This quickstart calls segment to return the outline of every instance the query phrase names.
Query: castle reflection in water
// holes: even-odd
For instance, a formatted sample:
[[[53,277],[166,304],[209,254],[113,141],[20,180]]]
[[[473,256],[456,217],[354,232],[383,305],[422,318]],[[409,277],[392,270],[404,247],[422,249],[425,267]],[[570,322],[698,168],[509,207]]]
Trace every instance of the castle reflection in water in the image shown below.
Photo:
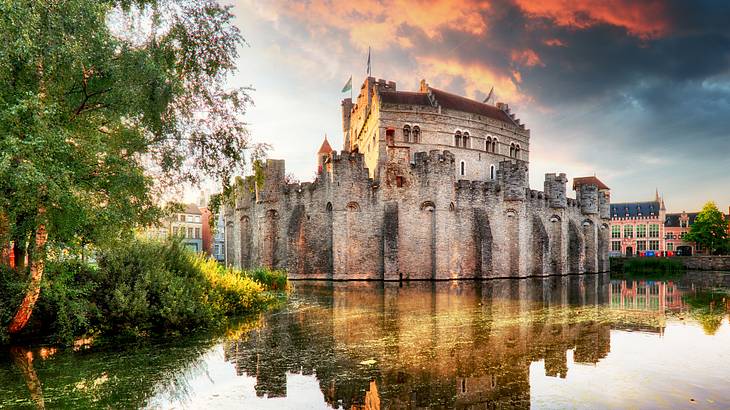
[[[399,408],[437,407],[458,408],[530,407],[530,367],[533,362],[544,361],[545,376],[565,378],[568,372],[568,350],[575,363],[596,364],[610,352],[610,329],[629,329],[662,333],[665,313],[684,309],[679,284],[668,282],[610,280],[607,274],[516,280],[496,280],[481,282],[420,282],[407,284],[362,282],[336,283],[329,282],[297,283],[289,305],[294,307],[265,316],[265,325],[239,341],[226,343],[226,360],[234,363],[238,373],[256,377],[257,396],[282,397],[287,395],[287,372],[315,376],[326,401],[332,408],[359,409]]]

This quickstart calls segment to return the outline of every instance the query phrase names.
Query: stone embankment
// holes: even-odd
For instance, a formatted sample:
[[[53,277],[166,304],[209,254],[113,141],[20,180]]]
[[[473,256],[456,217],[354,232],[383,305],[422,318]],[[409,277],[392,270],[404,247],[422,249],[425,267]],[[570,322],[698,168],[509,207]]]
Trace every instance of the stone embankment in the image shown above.
[[[669,259],[680,261],[687,270],[714,271],[730,271],[730,258],[729,254],[724,256],[693,256],[673,257]],[[624,262],[630,258],[621,257],[616,258],[610,258],[611,271],[622,271]]]

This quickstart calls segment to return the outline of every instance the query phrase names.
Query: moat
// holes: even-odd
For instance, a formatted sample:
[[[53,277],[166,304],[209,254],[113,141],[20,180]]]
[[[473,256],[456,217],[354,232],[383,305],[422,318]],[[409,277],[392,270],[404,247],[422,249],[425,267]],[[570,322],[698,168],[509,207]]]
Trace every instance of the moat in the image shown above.
[[[515,280],[396,283],[368,282],[295,282],[291,297],[281,308],[244,321],[220,337],[181,337],[163,344],[133,344],[87,349],[17,348],[0,354],[0,408],[136,408],[244,408],[249,409],[510,408],[730,408],[730,323],[730,273],[693,272],[667,280],[612,279],[606,274],[597,274]]]

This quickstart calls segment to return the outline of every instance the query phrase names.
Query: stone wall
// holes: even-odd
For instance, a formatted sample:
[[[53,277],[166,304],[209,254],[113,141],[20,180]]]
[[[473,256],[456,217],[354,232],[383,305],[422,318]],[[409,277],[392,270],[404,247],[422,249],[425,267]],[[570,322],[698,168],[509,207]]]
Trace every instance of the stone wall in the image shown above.
[[[582,206],[578,200],[565,198],[565,176],[546,175],[548,193],[527,189],[527,164],[517,161],[504,161],[499,164],[498,178],[493,181],[455,180],[455,157],[450,151],[410,152],[410,146],[385,146],[385,160],[377,181],[371,179],[362,154],[336,153],[314,183],[284,184],[284,161],[269,160],[264,170],[264,186],[254,192],[239,186],[235,200],[226,210],[229,263],[244,267],[263,266],[287,269],[291,278],[393,280],[517,277],[608,271],[608,225],[592,207]]]

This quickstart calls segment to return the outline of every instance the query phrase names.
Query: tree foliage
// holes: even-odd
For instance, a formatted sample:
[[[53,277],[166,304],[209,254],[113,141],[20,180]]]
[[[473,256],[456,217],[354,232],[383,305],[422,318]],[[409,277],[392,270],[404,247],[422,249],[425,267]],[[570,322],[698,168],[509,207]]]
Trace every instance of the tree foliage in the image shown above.
[[[704,247],[711,253],[726,252],[728,248],[728,222],[723,215],[714,202],[710,201],[705,204],[702,210],[697,216],[689,231],[684,238],[686,241],[698,243]]]
[[[250,143],[242,117],[250,100],[246,89],[226,87],[228,78],[235,68],[238,49],[243,41],[229,8],[207,0],[51,0],[0,0],[0,229],[4,242],[10,239],[23,249],[27,243],[33,260],[43,260],[47,249],[78,249],[87,244],[103,244],[129,234],[134,226],[153,223],[163,214],[155,199],[167,187],[185,182],[197,183],[204,177],[222,181],[226,190],[230,177],[241,170]],[[49,248],[35,236],[38,231],[47,231]]]

